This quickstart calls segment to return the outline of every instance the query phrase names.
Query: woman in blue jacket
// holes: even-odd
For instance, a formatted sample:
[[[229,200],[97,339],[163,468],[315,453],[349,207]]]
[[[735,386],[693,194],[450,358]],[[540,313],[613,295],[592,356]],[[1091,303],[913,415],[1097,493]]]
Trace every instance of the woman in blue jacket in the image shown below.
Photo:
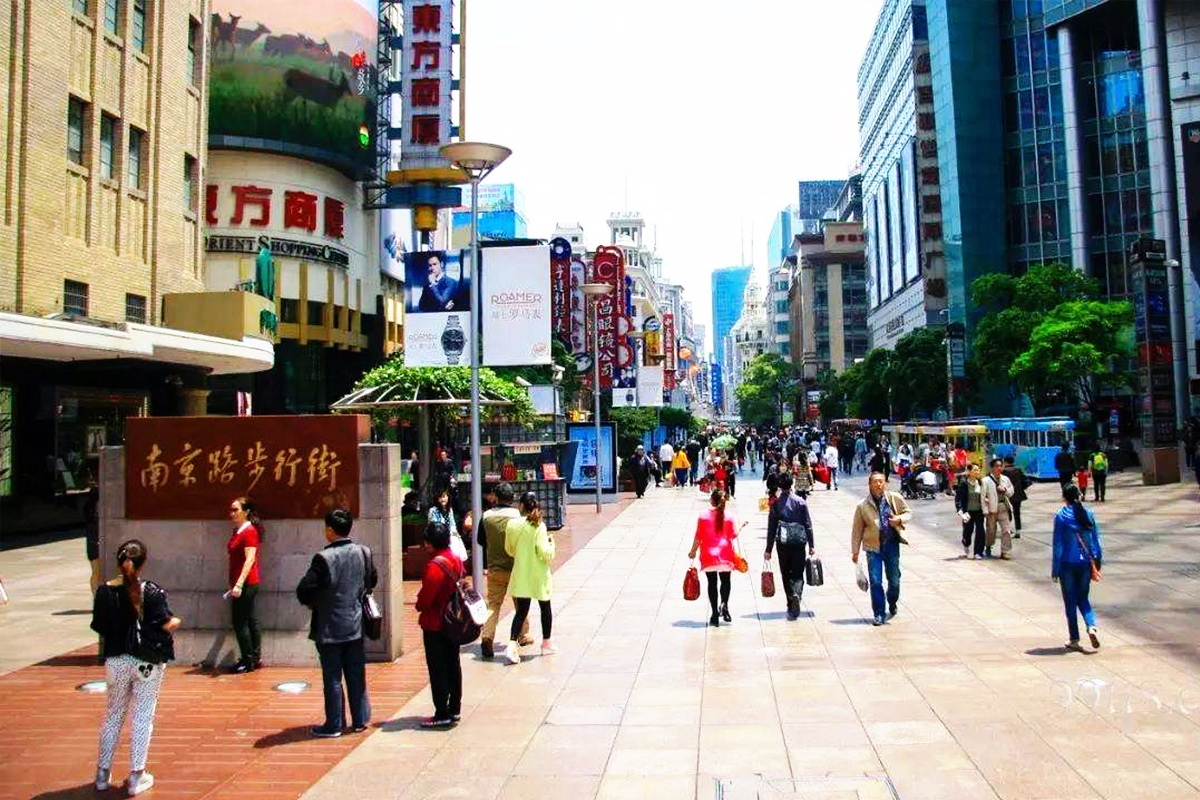
[[[1102,560],[1102,552],[1098,528],[1093,515],[1080,503],[1080,491],[1073,483],[1063,487],[1064,508],[1058,512],[1054,520],[1052,578],[1059,581],[1067,617],[1070,640],[1067,649],[1081,651],[1079,632],[1076,612],[1082,613],[1092,647],[1100,647],[1094,612],[1088,598],[1094,561],[1098,574]]]

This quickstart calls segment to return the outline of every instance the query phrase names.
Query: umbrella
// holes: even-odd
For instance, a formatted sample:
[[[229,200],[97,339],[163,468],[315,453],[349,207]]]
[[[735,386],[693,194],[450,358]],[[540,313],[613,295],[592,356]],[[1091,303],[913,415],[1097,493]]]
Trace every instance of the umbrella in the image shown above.
[[[710,447],[715,450],[728,451],[732,450],[736,448],[736,440],[733,436],[726,434],[718,437],[711,442]]]

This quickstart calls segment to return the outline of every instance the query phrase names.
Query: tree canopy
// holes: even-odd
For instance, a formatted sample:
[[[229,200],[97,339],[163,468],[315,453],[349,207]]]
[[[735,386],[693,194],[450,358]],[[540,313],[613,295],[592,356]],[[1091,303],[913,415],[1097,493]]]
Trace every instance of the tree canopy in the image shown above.
[[[797,384],[795,367],[777,353],[766,353],[756,357],[747,367],[742,377],[742,381],[735,389],[742,421],[756,425],[772,425],[780,422],[785,404],[793,400]]]
[[[403,364],[402,355],[397,354],[384,363],[366,372],[359,380],[355,388],[362,388],[390,385],[396,387],[396,399],[410,399],[416,396],[424,398],[470,398],[470,367],[411,367]],[[528,391],[511,380],[500,376],[488,368],[480,368],[480,389],[489,396],[510,402],[499,412],[512,421],[522,424],[531,422],[534,414]],[[454,405],[435,405],[431,408],[431,420],[435,423],[453,424],[460,416],[461,407]],[[414,420],[418,414],[415,408],[399,408],[392,411],[377,412],[385,416]]]
[[[893,417],[897,419],[910,419],[919,416],[932,416],[939,407],[945,407],[947,403],[948,372],[944,330],[940,328],[922,328],[909,333],[897,340],[885,373]]]

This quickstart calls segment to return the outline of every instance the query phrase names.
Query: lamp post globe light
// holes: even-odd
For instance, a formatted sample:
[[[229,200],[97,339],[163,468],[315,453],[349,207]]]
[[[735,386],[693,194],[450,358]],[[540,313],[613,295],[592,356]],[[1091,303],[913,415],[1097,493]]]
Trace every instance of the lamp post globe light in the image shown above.
[[[614,286],[604,283],[588,283],[580,286],[580,290],[591,301],[593,320],[593,375],[594,417],[596,452],[595,501],[597,514],[601,513],[601,445],[599,347],[598,308],[600,299],[613,291]]]
[[[470,351],[471,498],[472,520],[475,526],[481,524],[482,504],[480,397],[479,387],[481,298],[479,274],[478,231],[478,186],[482,180],[512,154],[510,149],[500,145],[477,142],[456,142],[443,145],[439,150],[441,156],[466,175],[471,186],[471,224],[470,237],[471,265],[470,284],[471,288],[469,345]],[[476,591],[483,591],[483,568],[482,549],[477,536],[471,535],[472,581]]]

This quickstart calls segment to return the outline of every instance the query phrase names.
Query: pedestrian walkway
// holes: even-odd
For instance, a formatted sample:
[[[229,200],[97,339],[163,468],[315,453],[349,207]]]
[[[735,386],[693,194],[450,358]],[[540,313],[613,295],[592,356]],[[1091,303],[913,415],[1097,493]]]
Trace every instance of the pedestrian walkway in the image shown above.
[[[817,492],[812,499],[818,552],[825,561],[826,586],[806,589],[802,619],[786,622],[782,595],[766,601],[757,593],[766,519],[754,509],[760,484],[740,482],[737,513],[751,522],[744,535],[752,573],[734,578],[733,624],[709,629],[707,603],[682,600],[681,585],[696,514],[705,506],[698,491],[651,490],[555,573],[555,633],[558,655],[530,658],[518,666],[478,660],[476,647],[464,649],[464,721],[452,731],[420,731],[416,723],[431,710],[424,690],[310,790],[305,798],[726,798],[755,797],[1048,800],[1052,798],[1200,798],[1200,680],[1162,648],[1164,641],[1127,633],[1106,617],[1106,583],[1096,590],[1104,649],[1093,656],[1065,652],[1061,603],[1045,562],[1036,576],[1032,564],[963,560],[946,502],[921,503],[902,559],[904,587],[898,616],[881,629],[869,626],[869,598],[857,588],[848,555],[849,521],[866,479],[852,475],[838,492]]]

